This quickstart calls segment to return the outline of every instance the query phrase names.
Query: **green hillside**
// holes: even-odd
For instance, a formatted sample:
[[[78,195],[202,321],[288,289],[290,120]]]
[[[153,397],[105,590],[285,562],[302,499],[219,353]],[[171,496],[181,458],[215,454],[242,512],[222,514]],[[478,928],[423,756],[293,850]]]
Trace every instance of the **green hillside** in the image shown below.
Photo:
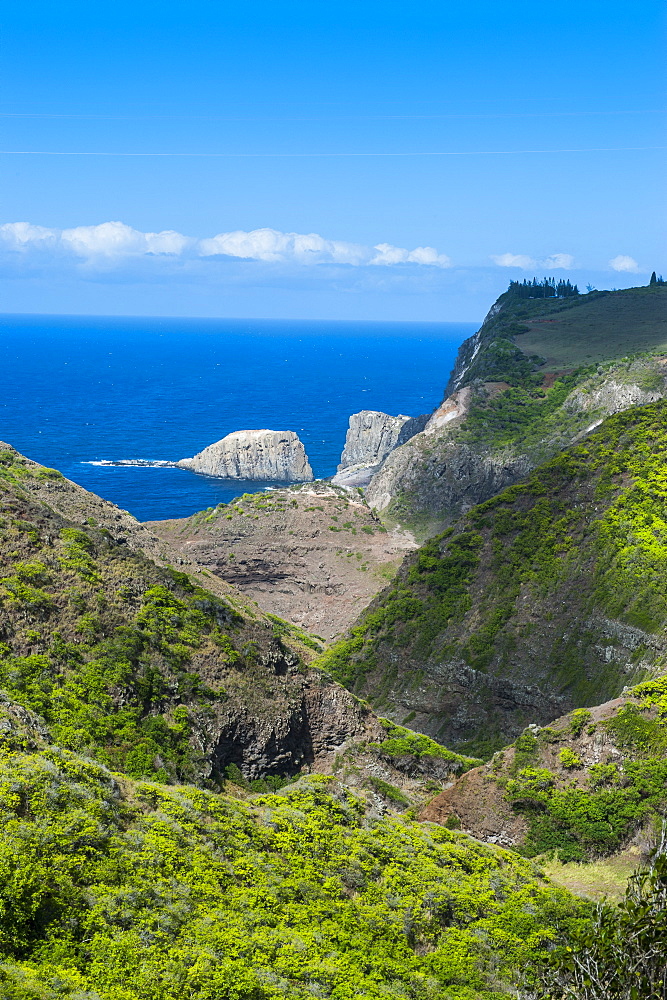
[[[422,816],[460,827],[476,836],[498,836],[529,857],[555,851],[562,862],[579,862],[618,854],[641,829],[660,837],[661,822],[667,808],[667,678],[663,677],[637,685],[623,697],[590,709],[580,708],[544,727],[530,726],[509,746],[496,753],[488,764],[461,777],[454,786],[432,799]]]
[[[56,747],[37,748],[29,726],[14,726],[14,747],[0,754],[0,995],[7,1000],[273,1000],[313,997],[433,1000],[497,1000],[512,995],[509,985],[552,935],[553,921],[578,909],[570,895],[545,883],[535,865],[506,851],[481,845],[446,829],[400,818],[372,819],[367,813],[369,803],[324,777],[313,777],[274,795],[244,801],[188,787],[131,782],[96,763]],[[32,752],[18,747],[32,742]]]
[[[667,620],[667,403],[662,401],[611,417],[583,443],[567,450],[532,472],[528,478],[481,505],[407,559],[396,580],[368,609],[348,638],[324,655],[322,665],[385,714],[451,745],[486,752],[509,741],[530,722],[545,723],[573,707],[598,703],[618,694],[626,683],[663,672],[667,647],[664,631]]]
[[[561,298],[525,298],[510,290],[499,297],[478,332],[462,344],[446,390],[446,401],[426,432],[417,435],[391,453],[366,490],[367,500],[388,523],[407,526],[421,541],[440,532],[476,503],[484,502],[525,476],[528,471],[577,441],[605,417],[634,405],[649,403],[665,395],[667,383],[667,285],[652,286]],[[457,409],[445,416],[447,406]]]
[[[566,306],[544,310],[531,304],[532,310],[519,307],[513,315],[528,328],[526,332],[515,335],[514,341],[526,355],[539,355],[546,360],[541,371],[553,371],[606,362],[626,355],[655,351],[667,353],[667,286],[655,285],[610,292],[594,292],[573,300],[565,300]]]
[[[185,574],[163,568],[111,538],[103,528],[74,526],[44,503],[32,499],[33,488],[61,478],[59,473],[30,463],[13,451],[0,452],[0,605],[3,613],[0,640],[0,684],[15,701],[43,717],[55,742],[133,776],[153,775],[164,780],[207,780],[230,763],[241,763],[241,757],[215,753],[215,737],[224,730],[224,712],[241,699],[246,711],[275,715],[282,704],[300,699],[302,679],[297,670],[279,685],[271,681],[278,670],[298,666],[298,656],[275,637],[271,622],[238,610],[229,602],[194,585]]]
[[[512,385],[524,384],[530,376],[600,364],[645,352],[667,352],[667,286],[658,284],[614,291],[597,291],[570,298],[528,299],[517,297],[511,290],[500,296],[477,335],[463,344],[448,389],[470,384],[477,379],[484,381],[504,381]]]

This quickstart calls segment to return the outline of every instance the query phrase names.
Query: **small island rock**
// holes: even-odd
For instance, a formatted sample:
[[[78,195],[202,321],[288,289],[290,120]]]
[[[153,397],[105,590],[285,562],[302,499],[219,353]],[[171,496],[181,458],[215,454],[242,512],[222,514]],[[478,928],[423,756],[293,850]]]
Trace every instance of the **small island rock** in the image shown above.
[[[193,457],[180,460],[176,463],[178,467],[217,477],[237,479],[295,482],[311,482],[314,477],[303,444],[295,432],[262,429],[237,431],[210,445]]]

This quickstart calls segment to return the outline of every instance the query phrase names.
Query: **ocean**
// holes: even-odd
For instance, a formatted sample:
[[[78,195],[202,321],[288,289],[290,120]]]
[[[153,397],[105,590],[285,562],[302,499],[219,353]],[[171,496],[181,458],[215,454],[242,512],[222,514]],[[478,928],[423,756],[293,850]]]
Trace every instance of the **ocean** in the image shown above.
[[[413,416],[431,411],[440,401],[460,343],[477,329],[476,323],[433,323],[135,318],[0,315],[0,370],[3,376],[0,403],[0,439],[144,520],[184,516],[270,484],[213,478],[165,466],[114,463],[158,463],[188,457],[234,430],[262,428],[296,431],[303,441],[316,477],[332,476],[340,458],[350,414],[365,408]]]

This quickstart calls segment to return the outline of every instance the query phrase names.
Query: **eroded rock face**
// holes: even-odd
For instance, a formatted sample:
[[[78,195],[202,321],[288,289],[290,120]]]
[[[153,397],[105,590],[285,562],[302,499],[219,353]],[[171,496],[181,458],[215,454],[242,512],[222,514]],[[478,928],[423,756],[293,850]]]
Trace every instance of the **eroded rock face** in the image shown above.
[[[338,468],[339,472],[352,466],[363,465],[376,465],[382,462],[392,450],[423,429],[428,416],[410,417],[403,415],[394,416],[378,411],[364,410],[350,416],[345,445]]]
[[[379,411],[363,410],[350,416],[345,445],[338,468],[338,472],[353,465],[375,465],[382,461],[396,445],[402,428],[411,418],[404,415],[393,416]]]
[[[189,518],[148,523],[147,528],[191,567],[216,574],[205,578],[209,589],[215,579],[235,587],[265,610],[330,640],[343,632],[393,576],[405,553],[417,546],[412,535],[395,528],[387,531],[359,495],[319,483],[256,494]]]
[[[622,364],[589,377],[569,394],[539,435],[509,443],[494,441],[491,432],[488,439],[468,443],[463,435],[470,407],[484,405],[507,386],[497,382],[464,387],[452,393],[431,416],[423,431],[412,436],[403,447],[396,447],[371,474],[365,494],[368,505],[379,511],[385,511],[425,537],[438,533],[477,504],[485,501],[521,479],[541,463],[596,429],[607,417],[635,406],[654,402],[664,396],[667,372],[662,359],[635,362],[634,369]],[[640,383],[655,379],[655,385],[647,388]]]
[[[210,445],[192,458],[183,459],[176,463],[178,467],[209,475],[225,478],[254,480],[261,481],[309,482],[313,480],[313,473],[301,441],[293,431],[278,431],[263,429],[237,431]]]
[[[525,843],[529,826],[526,815],[520,807],[513,806],[506,793],[507,782],[515,777],[521,766],[516,759],[516,747],[512,745],[498,751],[488,763],[467,772],[430,800],[419,816],[421,820],[445,825],[455,817],[463,831],[480,840],[514,849],[521,848]],[[536,738],[534,758],[530,766],[536,769],[544,769],[558,789],[576,788],[589,793],[591,789],[591,767],[603,764],[621,766],[637,757],[637,750],[630,744],[617,745],[613,732],[604,726],[633,700],[627,697],[620,697],[586,710],[586,725],[579,730],[573,728],[571,715],[559,717],[544,730],[538,725],[529,725],[523,733]],[[563,761],[562,752],[565,747],[580,762],[574,769]],[[646,715],[656,710],[644,709]]]
[[[367,485],[373,475],[391,452],[423,429],[429,416],[410,417],[403,415],[394,416],[378,411],[364,410],[350,416],[345,445],[334,481],[338,485],[354,487]]]

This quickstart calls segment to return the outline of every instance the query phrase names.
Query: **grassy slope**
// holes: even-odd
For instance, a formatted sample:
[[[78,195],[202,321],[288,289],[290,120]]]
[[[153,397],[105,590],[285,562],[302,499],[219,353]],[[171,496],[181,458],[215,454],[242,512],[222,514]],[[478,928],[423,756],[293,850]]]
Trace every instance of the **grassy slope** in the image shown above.
[[[503,294],[478,333],[463,344],[446,392],[470,386],[472,396],[467,416],[434,435],[418,435],[395,453],[369,490],[370,500],[388,490],[393,499],[383,514],[390,521],[406,524],[422,538],[441,530],[473,502],[486,499],[577,439],[597,420],[637,402],[648,402],[664,393],[665,373],[662,355],[667,349],[667,286],[655,286],[614,292],[598,292],[575,299],[525,300]]]
[[[469,340],[462,346],[454,378],[465,368],[465,372],[456,384],[459,388],[476,380],[508,382],[511,386],[525,383],[532,373],[559,371],[606,363],[639,353],[667,351],[667,286],[654,285],[615,291],[594,292],[570,299],[518,299],[508,292],[500,296],[477,336],[481,348],[471,363],[472,346]]]
[[[537,308],[538,315],[528,316],[523,319],[529,330],[515,338],[515,342],[526,355],[538,355],[546,359],[542,371],[554,371],[605,362],[631,354],[653,351],[667,352],[667,288],[655,285],[628,289],[615,292],[598,292],[573,300],[569,308],[543,313]]]
[[[559,697],[564,708],[599,702],[617,694],[630,677],[638,679],[664,670],[665,645],[663,630],[667,621],[667,538],[665,461],[667,457],[667,403],[660,402],[610,417],[585,443],[567,450],[533,472],[528,479],[473,509],[466,517],[407,559],[394,585],[378,598],[346,639],[324,655],[323,667],[399,722],[408,717],[411,725],[455,746],[471,740],[475,752],[500,745],[531,721],[547,722],[556,715],[553,698]],[[539,687],[544,695],[541,711],[539,692],[527,708],[519,703],[508,708],[497,682]]]
[[[321,776],[305,779],[275,795],[240,800],[194,788],[134,782],[63,749],[41,746],[39,734],[16,722],[0,756],[0,995],[7,1000],[183,1000],[273,1000],[327,996],[335,1000],[401,997],[423,1000],[498,1000],[512,994],[508,984],[540,951],[556,919],[578,911],[572,897],[544,881],[537,866],[507,851],[478,844],[460,834],[400,817],[371,818],[368,800]]]

